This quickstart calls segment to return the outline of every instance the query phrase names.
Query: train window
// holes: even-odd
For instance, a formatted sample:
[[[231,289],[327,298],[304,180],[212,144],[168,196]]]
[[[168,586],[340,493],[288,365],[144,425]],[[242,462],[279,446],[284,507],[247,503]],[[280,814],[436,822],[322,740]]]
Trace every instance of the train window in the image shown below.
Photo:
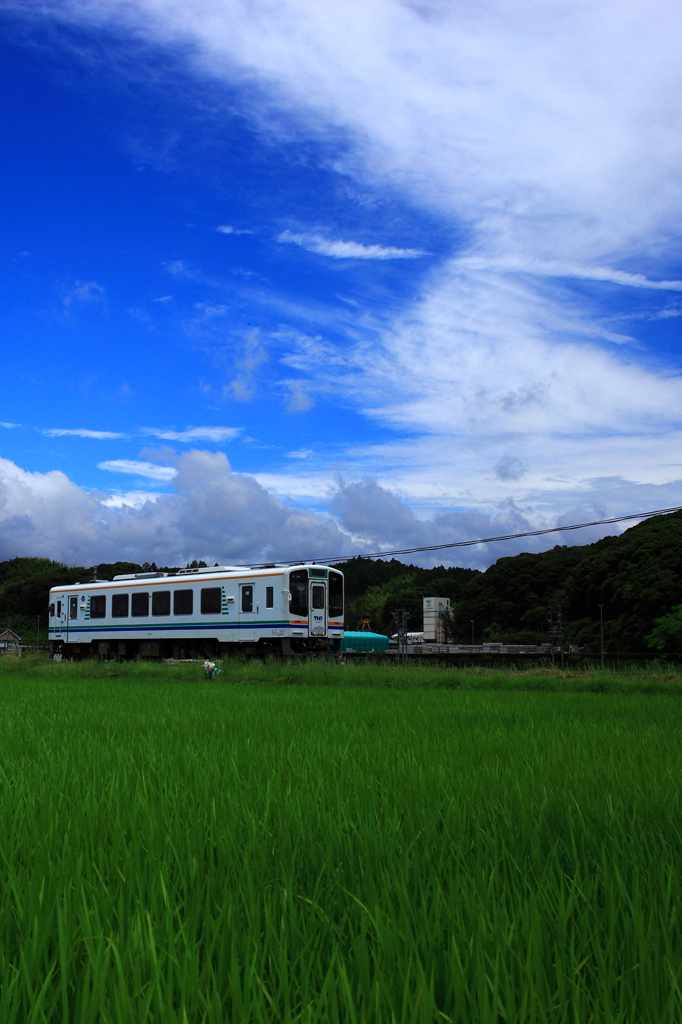
[[[52,618],[55,614],[55,605],[53,601],[49,606],[49,614]]]
[[[193,591],[190,589],[183,589],[174,591],[174,600],[173,609],[174,615],[191,615],[193,612]]]
[[[321,585],[314,585],[312,588],[312,605],[313,609],[323,609],[325,606],[325,587]]]
[[[201,614],[220,614],[221,610],[221,587],[207,588],[201,590]]]
[[[73,620],[78,618],[78,597],[69,597],[69,618]]]
[[[171,596],[170,591],[154,591],[152,594],[152,616],[165,616],[170,615],[171,605]]]
[[[274,608],[274,587],[266,587],[266,608]]]
[[[61,618],[61,612],[62,604],[61,600],[57,600],[57,610],[56,614],[57,618]]]
[[[289,576],[289,587],[290,595],[289,608],[290,614],[299,617],[307,617],[308,613],[308,574],[306,569],[292,571]]]
[[[149,593],[133,593],[131,600],[131,614],[135,617],[145,617],[149,615]]]
[[[122,618],[123,617],[128,617],[129,613],[129,594],[114,594],[112,597],[112,607],[111,611],[112,617]]]
[[[92,596],[90,602],[90,618],[104,618],[106,615],[106,596],[102,595],[95,596]]]
[[[245,585],[241,587],[241,612],[253,612],[253,585]]]
[[[343,602],[343,588],[344,578],[341,573],[330,570],[329,577],[329,617],[333,619],[342,619],[344,611]]]

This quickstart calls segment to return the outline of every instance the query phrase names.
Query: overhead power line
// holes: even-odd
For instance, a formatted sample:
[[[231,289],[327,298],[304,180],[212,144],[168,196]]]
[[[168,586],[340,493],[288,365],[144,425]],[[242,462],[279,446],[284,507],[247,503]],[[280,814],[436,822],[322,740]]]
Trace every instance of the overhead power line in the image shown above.
[[[348,560],[353,557],[368,558],[381,558],[389,556],[403,555],[421,552],[434,551],[493,543],[574,530],[590,527],[616,523],[636,519],[642,520],[655,516],[682,511],[682,505],[664,509],[636,513],[583,523],[548,528],[520,533],[483,538],[385,551],[380,551],[353,556],[345,555],[313,560],[321,564],[330,564]]]

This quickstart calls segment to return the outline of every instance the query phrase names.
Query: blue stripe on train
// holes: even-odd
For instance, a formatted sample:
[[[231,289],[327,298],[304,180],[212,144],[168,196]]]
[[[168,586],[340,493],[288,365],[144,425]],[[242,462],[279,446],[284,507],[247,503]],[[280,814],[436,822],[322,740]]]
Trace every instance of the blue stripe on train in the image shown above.
[[[289,623],[281,623],[273,622],[266,625],[230,623],[214,623],[155,625],[151,628],[148,624],[139,626],[126,625],[120,626],[102,625],[104,626],[72,627],[59,630],[54,627],[49,627],[48,633],[63,636],[79,634],[92,634],[106,632],[118,633],[123,632],[152,632],[156,633],[181,632],[191,630],[234,629],[252,629],[261,631],[275,629],[292,629]],[[328,631],[343,632],[343,626],[329,626]]]

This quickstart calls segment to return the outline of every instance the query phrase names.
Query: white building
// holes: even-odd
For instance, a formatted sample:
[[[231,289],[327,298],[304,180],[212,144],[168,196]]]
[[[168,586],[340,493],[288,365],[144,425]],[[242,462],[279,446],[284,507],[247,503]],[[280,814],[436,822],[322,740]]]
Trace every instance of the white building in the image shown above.
[[[423,638],[425,642],[434,642],[443,643],[446,639],[444,627],[444,620],[450,617],[450,599],[445,597],[423,597]]]

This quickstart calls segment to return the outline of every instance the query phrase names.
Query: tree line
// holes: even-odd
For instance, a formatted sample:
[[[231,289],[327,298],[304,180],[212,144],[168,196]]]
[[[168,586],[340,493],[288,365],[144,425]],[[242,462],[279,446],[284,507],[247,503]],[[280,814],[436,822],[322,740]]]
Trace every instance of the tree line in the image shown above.
[[[394,611],[404,607],[410,614],[408,629],[421,630],[423,596],[449,597],[453,615],[447,627],[450,640],[470,644],[473,630],[475,642],[540,643],[547,640],[548,616],[561,609],[566,643],[598,647],[600,638],[600,604],[607,649],[614,653],[641,653],[651,650],[682,651],[682,512],[646,520],[621,534],[582,546],[558,546],[538,554],[524,553],[499,559],[484,572],[471,569],[438,567],[426,569],[392,560],[378,563],[356,558],[340,566],[346,575],[347,603],[346,628],[353,628],[362,618],[369,618],[373,630],[385,633],[395,632]]]

